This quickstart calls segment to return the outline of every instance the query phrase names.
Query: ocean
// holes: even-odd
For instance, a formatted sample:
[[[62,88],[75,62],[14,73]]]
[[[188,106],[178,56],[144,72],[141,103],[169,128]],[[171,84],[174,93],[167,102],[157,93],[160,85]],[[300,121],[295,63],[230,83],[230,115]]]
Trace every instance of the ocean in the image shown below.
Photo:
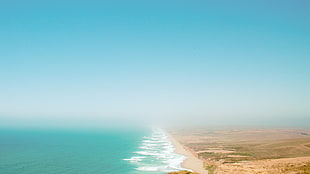
[[[124,130],[84,131],[66,131],[44,130],[0,130],[0,173],[3,174],[94,174],[164,174],[168,172],[182,170],[181,163],[185,158],[184,156],[174,153],[174,148],[165,134],[161,129],[152,128],[154,129]]]

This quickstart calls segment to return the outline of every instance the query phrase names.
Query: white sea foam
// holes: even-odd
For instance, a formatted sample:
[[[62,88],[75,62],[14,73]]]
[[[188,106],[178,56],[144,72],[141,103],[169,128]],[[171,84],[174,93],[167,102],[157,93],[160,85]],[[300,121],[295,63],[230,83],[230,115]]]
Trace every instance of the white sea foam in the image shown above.
[[[136,170],[143,171],[158,171],[159,169],[159,167],[137,167]]]
[[[173,171],[186,170],[180,166],[186,157],[181,155],[174,152],[175,149],[164,131],[160,129],[154,128],[150,136],[145,137],[144,136],[138,151],[134,152],[135,154],[139,154],[139,156],[134,156],[128,159],[123,159],[132,162],[138,167],[134,168],[138,171],[143,171],[143,173],[150,172],[153,174],[154,172],[159,174]]]
[[[141,156],[134,156],[128,159],[124,159],[124,160],[134,162],[142,161],[144,157],[145,158],[147,157]]]

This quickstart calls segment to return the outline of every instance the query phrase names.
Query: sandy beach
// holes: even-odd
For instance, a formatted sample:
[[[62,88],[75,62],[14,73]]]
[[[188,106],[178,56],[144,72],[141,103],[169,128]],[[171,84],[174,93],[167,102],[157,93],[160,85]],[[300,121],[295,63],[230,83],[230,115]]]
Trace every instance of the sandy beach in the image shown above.
[[[202,174],[209,173],[203,169],[203,160],[205,166],[213,166],[209,170],[219,174],[226,173],[234,174],[273,173],[310,173],[310,129],[299,128],[293,129],[258,129],[240,129],[234,128],[236,129],[219,129],[215,130],[201,129],[175,130],[171,132],[171,140],[174,144],[176,148],[176,152],[184,155],[189,158],[183,162],[183,167]],[[195,157],[199,154],[199,159]]]
[[[168,134],[168,136],[170,140],[176,149],[175,152],[182,155],[186,156],[186,159],[183,161],[182,166],[184,168],[192,170],[194,172],[196,172],[202,174],[208,174],[208,171],[203,168],[203,161],[194,156],[191,152],[185,149],[172,135]]]

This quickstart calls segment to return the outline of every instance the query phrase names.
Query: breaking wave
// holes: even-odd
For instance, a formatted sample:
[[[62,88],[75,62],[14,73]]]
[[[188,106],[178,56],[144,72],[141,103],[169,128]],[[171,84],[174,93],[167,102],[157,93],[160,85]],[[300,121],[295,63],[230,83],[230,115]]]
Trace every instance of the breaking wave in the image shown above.
[[[143,138],[139,147],[139,150],[133,153],[134,154],[131,158],[123,160],[129,161],[134,165],[136,165],[136,170],[144,173],[148,172],[154,174],[158,174],[170,172],[174,171],[185,170],[185,169],[181,167],[181,163],[183,162],[186,157],[181,155],[174,152],[175,149],[164,131],[158,128],[154,128],[151,135]]]

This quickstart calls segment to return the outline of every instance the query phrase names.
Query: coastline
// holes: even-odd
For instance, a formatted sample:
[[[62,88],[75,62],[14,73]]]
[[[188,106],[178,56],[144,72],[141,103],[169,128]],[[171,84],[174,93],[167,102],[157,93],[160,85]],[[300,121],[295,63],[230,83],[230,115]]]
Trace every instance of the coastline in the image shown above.
[[[203,166],[203,161],[199,159],[193,154],[189,151],[184,148],[173,136],[168,133],[167,132],[168,137],[173,145],[175,149],[175,152],[179,154],[183,155],[187,158],[182,162],[181,166],[186,169],[193,170],[191,171],[196,172],[200,174],[208,174],[208,172]]]

